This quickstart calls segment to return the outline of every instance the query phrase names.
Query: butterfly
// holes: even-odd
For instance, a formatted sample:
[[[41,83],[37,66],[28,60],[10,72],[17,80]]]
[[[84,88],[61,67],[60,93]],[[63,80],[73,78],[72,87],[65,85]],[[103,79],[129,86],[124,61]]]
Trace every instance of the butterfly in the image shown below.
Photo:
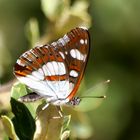
[[[78,103],[80,98],[76,98],[75,95],[78,89],[84,74],[85,69],[86,67],[89,54],[89,47],[90,49],[89,40],[89,34],[88,30],[84,27],[78,27],[73,29],[61,38],[54,42],[50,44],[43,45],[37,46],[30,50],[22,54],[17,61],[14,67],[14,73],[18,80],[26,85],[30,88],[33,92],[24,96],[20,98],[20,101],[27,102],[33,101],[37,100],[41,98],[45,98],[47,102],[47,103],[52,104],[58,106],[66,104],[70,104],[74,105]]]

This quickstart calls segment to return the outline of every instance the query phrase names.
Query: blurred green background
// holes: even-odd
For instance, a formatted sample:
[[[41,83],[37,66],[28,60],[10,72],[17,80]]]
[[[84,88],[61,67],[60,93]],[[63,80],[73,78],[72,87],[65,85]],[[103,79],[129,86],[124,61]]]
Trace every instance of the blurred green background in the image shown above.
[[[85,77],[85,81],[87,89],[95,84],[103,81],[109,79],[111,80],[107,93],[107,97],[99,107],[92,111],[88,112],[88,114],[93,131],[91,136],[86,139],[93,140],[139,140],[140,138],[140,26],[140,0],[90,0],[83,0],[86,1],[85,5],[89,4],[88,11],[89,15],[85,14],[83,15],[79,13],[79,17],[82,16],[83,20],[90,27],[89,31],[91,36],[91,46],[90,57],[86,71]],[[59,5],[58,11],[54,11],[59,15],[51,15],[47,17],[41,5],[41,1],[37,0],[26,0],[22,1],[14,0],[0,0],[0,85],[1,89],[10,81],[14,79],[13,68],[17,58],[25,51],[29,49],[34,43],[36,41],[40,40],[44,42],[52,41],[62,34],[59,32],[57,36],[53,30],[55,25],[55,32],[63,29],[62,33],[66,33],[71,26],[71,22],[75,26],[81,21],[74,18],[68,21],[67,26],[62,26],[63,22],[57,22],[61,13],[62,7],[64,8],[68,4],[63,5]],[[29,31],[29,22],[31,18],[35,18],[35,23],[34,25],[38,27],[39,33],[34,33],[37,37],[33,40],[32,34]],[[8,91],[0,90],[1,94],[6,98]],[[73,0],[69,2],[71,6],[76,2],[83,1],[81,0]],[[46,34],[55,34],[53,37],[50,37],[45,41]],[[48,5],[47,9],[51,14],[52,7]],[[75,10],[80,11],[81,6],[77,6]],[[4,104],[0,101],[1,106],[6,111]],[[55,5],[56,0],[52,3]],[[3,100],[2,95],[0,100],[2,100]],[[65,15],[68,13],[62,13]],[[61,0],[66,2],[66,0]]]

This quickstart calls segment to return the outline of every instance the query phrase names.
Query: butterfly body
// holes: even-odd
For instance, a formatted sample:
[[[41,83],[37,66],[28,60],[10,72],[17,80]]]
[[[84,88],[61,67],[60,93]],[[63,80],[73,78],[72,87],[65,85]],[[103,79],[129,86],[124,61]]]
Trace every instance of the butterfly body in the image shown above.
[[[56,105],[62,105],[67,103],[72,100],[77,91],[83,76],[87,62],[88,57],[89,53],[89,35],[87,29],[79,27],[74,29],[73,29],[57,41],[50,44],[39,46],[36,47],[26,52],[20,56],[15,65],[14,69],[14,73],[19,80],[30,88],[36,93],[47,100],[47,102]]]

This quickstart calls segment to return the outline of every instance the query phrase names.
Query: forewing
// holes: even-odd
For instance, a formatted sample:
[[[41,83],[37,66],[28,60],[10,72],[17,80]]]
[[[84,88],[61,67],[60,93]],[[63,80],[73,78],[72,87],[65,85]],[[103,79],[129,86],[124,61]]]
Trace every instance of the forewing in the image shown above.
[[[57,41],[52,43],[52,44],[56,49],[65,61],[66,64],[68,68],[69,84],[69,94],[67,98],[69,98],[69,101],[74,96],[79,86],[83,76],[87,62],[87,61],[89,54],[89,34],[87,29],[81,27],[72,30],[68,33],[62,38],[61,38]]]
[[[53,46],[49,45],[46,45],[42,46],[36,47],[24,53],[17,61],[14,68],[14,72],[17,78],[22,82],[39,94],[40,94],[43,96],[47,96],[51,97],[57,96],[57,93],[60,92],[60,89],[64,89],[62,91],[62,97],[64,96],[63,92],[66,93],[68,93],[68,79],[67,81],[65,80],[69,78],[67,76],[68,71],[64,60],[60,54],[55,51],[55,49]]]

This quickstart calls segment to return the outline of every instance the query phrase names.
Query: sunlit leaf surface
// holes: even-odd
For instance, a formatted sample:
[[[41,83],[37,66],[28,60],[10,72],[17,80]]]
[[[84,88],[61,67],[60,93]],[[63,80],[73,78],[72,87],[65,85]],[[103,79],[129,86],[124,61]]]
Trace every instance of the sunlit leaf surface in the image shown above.
[[[6,116],[1,116],[1,120],[3,124],[5,130],[9,138],[11,138],[13,140],[19,140],[19,139],[16,134],[12,121]]]

